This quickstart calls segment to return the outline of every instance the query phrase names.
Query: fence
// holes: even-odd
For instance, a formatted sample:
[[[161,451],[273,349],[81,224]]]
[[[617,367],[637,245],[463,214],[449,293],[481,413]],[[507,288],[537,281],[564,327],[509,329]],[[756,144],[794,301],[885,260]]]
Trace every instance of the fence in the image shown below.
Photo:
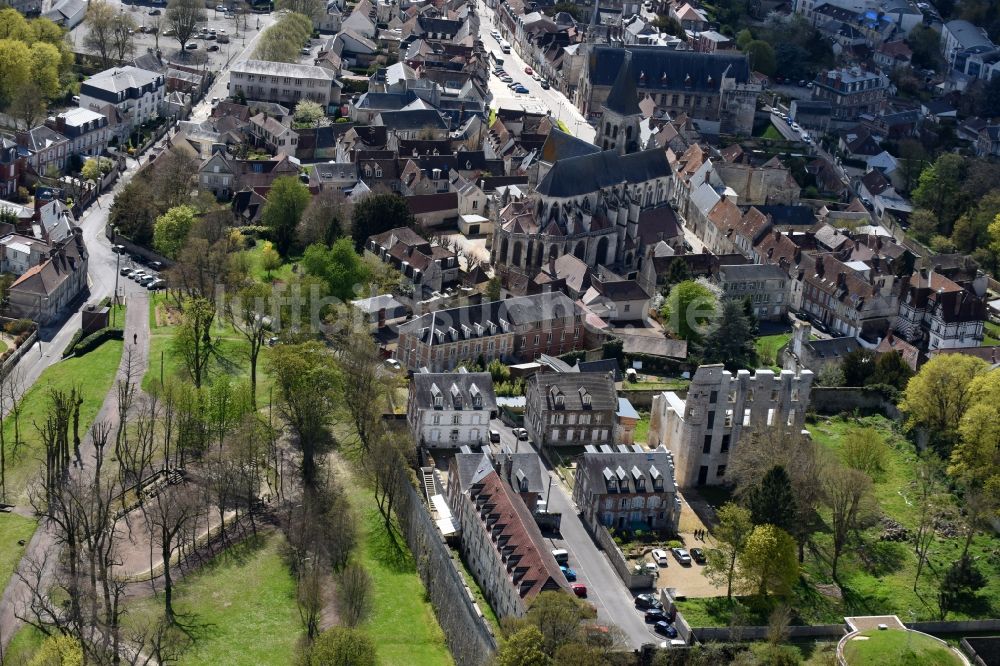
[[[471,595],[449,549],[421,500],[407,478],[402,478],[397,511],[403,531],[438,621],[444,633],[448,646],[457,666],[483,666],[491,661],[497,650],[497,642]]]
[[[613,540],[607,529],[599,525],[595,531],[587,521],[583,520],[584,525],[607,556],[616,572],[629,590],[640,590],[653,588],[655,583],[654,576],[647,574],[635,574],[633,566],[629,564],[621,550]]]

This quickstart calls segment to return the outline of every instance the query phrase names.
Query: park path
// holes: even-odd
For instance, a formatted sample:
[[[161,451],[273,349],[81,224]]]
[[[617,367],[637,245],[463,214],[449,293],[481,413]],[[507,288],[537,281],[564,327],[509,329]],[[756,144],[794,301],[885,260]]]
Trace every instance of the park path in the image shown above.
[[[44,562],[44,577],[51,584],[62,545],[56,542],[54,530],[42,520],[29,543],[17,571],[11,578],[0,600],[0,645],[5,651],[12,637],[24,623],[16,617],[16,612],[26,607],[30,597],[30,591],[17,572],[27,575],[31,562]],[[134,382],[140,383],[148,365],[149,349],[149,297],[145,289],[136,286],[126,290],[126,318],[124,332],[124,348],[119,368],[118,381],[130,378]],[[94,473],[93,461],[95,449],[89,429],[81,443],[79,463],[72,464],[70,471],[72,476],[83,475],[87,478]],[[96,417],[94,423],[105,421],[116,425],[120,417],[116,392],[117,381],[108,392]]]

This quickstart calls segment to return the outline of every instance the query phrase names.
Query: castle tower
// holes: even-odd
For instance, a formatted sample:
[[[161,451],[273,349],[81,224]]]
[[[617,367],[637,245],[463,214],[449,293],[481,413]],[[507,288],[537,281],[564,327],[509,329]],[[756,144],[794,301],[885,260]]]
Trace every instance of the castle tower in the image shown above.
[[[634,69],[631,52],[627,51],[606,102],[602,107],[603,113],[598,129],[595,142],[603,150],[613,149],[622,154],[636,152],[639,147],[640,124],[642,115],[636,86],[637,76]]]

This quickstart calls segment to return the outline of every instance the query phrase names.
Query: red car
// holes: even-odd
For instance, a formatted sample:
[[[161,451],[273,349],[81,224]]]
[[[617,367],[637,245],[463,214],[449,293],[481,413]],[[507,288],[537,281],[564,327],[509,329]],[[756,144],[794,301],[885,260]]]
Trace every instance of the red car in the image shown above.
[[[531,67],[525,67],[525,70],[524,70],[526,74],[531,75],[533,74],[533,71]]]
[[[587,589],[586,585],[580,584],[573,584],[572,589],[573,593],[578,597],[583,598],[587,598]]]

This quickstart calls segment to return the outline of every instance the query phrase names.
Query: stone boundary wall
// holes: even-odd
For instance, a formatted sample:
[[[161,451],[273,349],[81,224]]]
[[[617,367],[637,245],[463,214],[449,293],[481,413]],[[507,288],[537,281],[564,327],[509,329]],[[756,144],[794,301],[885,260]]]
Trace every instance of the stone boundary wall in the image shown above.
[[[38,327],[36,326],[29,336],[19,345],[13,351],[9,357],[5,360],[0,368],[0,379],[4,378],[9,374],[24,355],[34,344],[38,338]]]
[[[484,666],[491,662],[498,648],[497,640],[466,585],[464,577],[457,567],[462,565],[454,561],[452,554],[423,503],[407,478],[403,478],[398,496],[397,514],[408,545],[413,555],[416,567],[454,660],[457,666]]]
[[[592,531],[591,526],[583,519],[584,526],[592,535],[598,545],[604,552],[622,581],[629,590],[646,590],[654,587],[654,576],[647,574],[636,575],[621,550],[613,540],[606,528],[599,526],[596,531]]]

